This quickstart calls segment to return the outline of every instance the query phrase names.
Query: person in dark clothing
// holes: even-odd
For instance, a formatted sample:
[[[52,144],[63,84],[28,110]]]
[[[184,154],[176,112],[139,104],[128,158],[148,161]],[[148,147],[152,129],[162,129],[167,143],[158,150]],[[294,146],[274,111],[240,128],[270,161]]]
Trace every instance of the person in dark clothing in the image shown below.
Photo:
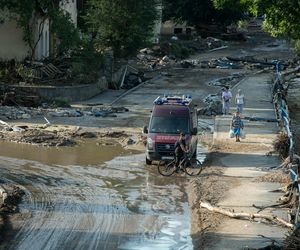
[[[186,142],[186,138],[184,133],[180,133],[180,136],[178,141],[176,141],[175,146],[175,159],[176,167],[177,169],[181,160],[182,160],[185,153],[188,153],[188,147]]]
[[[242,131],[243,128],[244,130],[244,124],[242,120],[241,119],[240,114],[239,112],[235,112],[237,113],[233,116],[231,124],[231,128],[233,131],[236,138],[236,142],[240,142],[240,138]]]

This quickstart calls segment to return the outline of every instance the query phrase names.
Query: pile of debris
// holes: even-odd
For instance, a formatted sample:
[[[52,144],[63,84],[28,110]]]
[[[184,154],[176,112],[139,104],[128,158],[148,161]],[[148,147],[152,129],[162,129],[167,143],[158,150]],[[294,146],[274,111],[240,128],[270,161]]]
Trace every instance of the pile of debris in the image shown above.
[[[78,109],[71,108],[67,109],[54,109],[32,108],[24,108],[26,107],[19,108],[6,106],[0,107],[0,139],[15,142],[34,144],[45,146],[72,146],[76,144],[73,138],[77,137],[90,138],[97,137],[94,135],[83,133],[74,133],[74,131],[66,129],[55,130],[47,129],[52,126],[51,124],[51,117],[81,117],[85,116],[104,117],[116,117],[116,114],[128,112],[129,110],[124,107],[89,107]],[[45,125],[36,127],[32,126],[30,127],[26,125],[23,126],[11,125],[5,121],[12,120],[22,119],[39,118],[43,117],[47,123]]]
[[[0,120],[4,120],[5,121],[9,120],[28,119],[38,116],[43,115],[43,110],[39,108],[20,107],[10,106],[0,106]]]
[[[275,67],[278,61],[279,60],[269,60],[266,58],[259,59],[254,57],[255,56],[244,56],[240,57],[227,57],[226,59],[234,63],[235,64],[244,65],[242,66],[247,69],[251,69],[270,70],[268,69],[274,70]],[[280,60],[281,64],[280,63],[281,67],[286,68],[294,67],[295,63],[297,64],[297,62],[293,61],[285,61]]]
[[[5,190],[3,187],[4,185],[2,185],[0,189],[1,191],[0,196],[2,200],[0,203],[0,212],[2,215],[6,213],[12,213],[17,212],[18,208],[18,204],[21,202],[22,198],[25,194],[24,190],[23,190],[16,186],[6,185],[5,186]],[[0,222],[0,230],[2,230],[1,226],[2,226]]]
[[[144,73],[140,72],[137,73],[133,72],[128,72],[130,73],[126,74],[125,78],[120,88],[125,89],[131,89],[135,87],[145,81],[146,81],[145,76],[144,78]]]
[[[221,40],[216,38],[210,37],[204,39],[198,36],[195,40],[179,41],[178,37],[175,36],[171,38],[171,41],[161,43],[150,48],[145,48],[141,50],[137,56],[140,65],[146,66],[148,68],[155,69],[165,67],[177,63],[177,60],[181,60],[188,57],[189,55],[197,52],[201,52],[209,50],[213,50],[228,47],[224,46],[224,42]],[[183,61],[183,67],[187,66]]]
[[[162,57],[155,55],[154,50],[146,49],[141,50],[151,54],[146,54],[145,52],[138,54],[139,64],[142,64],[153,70],[156,69],[160,69],[167,66],[176,65],[182,68],[190,68],[197,67],[206,69],[208,68],[215,69],[231,69],[262,70],[266,70],[273,69],[276,63],[275,61],[268,62],[267,60],[263,60],[257,59],[251,56],[239,58],[227,57],[215,59],[207,60],[182,60],[171,54],[166,55]],[[285,63],[284,66],[287,67],[292,63]]]
[[[198,114],[207,116],[218,115],[222,114],[222,105],[221,92],[217,94],[211,94],[206,97],[203,101],[205,103],[205,107],[199,110],[198,109]],[[244,77],[244,73],[234,73],[234,74],[224,77],[216,79],[212,81],[208,82],[208,85],[213,86],[219,86],[221,91],[221,88],[226,87],[231,87],[237,84]]]
[[[33,128],[35,127],[30,128],[27,126],[10,126],[2,122],[0,125],[0,139],[20,143],[25,143],[44,146],[72,146],[77,143],[71,138],[72,134],[67,130],[61,131],[48,131],[43,127],[37,128]]]
[[[233,86],[241,80],[244,76],[244,74],[242,73],[235,73],[231,75],[226,77],[219,78],[209,82],[208,85],[211,86],[218,86],[222,87],[229,86]]]
[[[210,95],[209,95],[204,99],[205,107],[199,110],[198,111],[198,115],[203,115],[207,116],[218,115],[222,114],[222,103],[221,96],[220,96],[216,94],[212,94]]]
[[[40,96],[36,95],[29,91],[17,89],[15,88],[11,88],[8,86],[1,85],[0,88],[0,105],[7,106],[13,106],[17,105],[18,106],[35,107],[39,106],[41,104],[41,100]]]
[[[164,67],[170,64],[174,64],[176,61],[176,57],[172,55],[170,56],[166,55],[162,56],[159,54],[161,54],[160,49],[162,48],[158,47],[160,48],[156,51],[146,48],[139,51],[141,52],[137,55],[137,59],[139,60],[138,64],[142,66],[145,66],[153,70],[155,69]],[[157,49],[158,46],[153,47]]]
[[[287,238],[286,238],[284,242],[284,246],[283,249],[291,249],[289,250],[296,249],[300,249],[300,229],[298,228],[296,228],[293,232],[289,234]]]
[[[81,117],[85,116],[104,117],[116,117],[118,113],[124,113],[130,111],[124,107],[104,107],[106,106],[101,107],[95,106],[96,107],[73,108],[58,108],[54,109],[48,108],[50,109],[40,107],[36,108],[21,107],[5,106],[0,106],[0,121],[4,121],[24,119],[28,119],[42,117],[48,117],[48,119],[52,117]]]
[[[78,109],[80,108],[75,109],[71,108],[67,109],[62,109],[48,110],[44,113],[48,116],[53,117],[78,117],[85,116],[106,117],[117,117],[116,113],[124,113],[129,111],[127,108],[123,107],[85,107],[85,108]]]
[[[251,56],[246,56],[242,57],[227,57],[203,61],[199,61],[197,64],[202,68],[207,68],[228,69],[239,69],[256,70],[254,69],[263,70],[267,70],[271,69],[273,70],[277,62],[276,60],[270,61],[266,59],[262,60],[263,59],[256,59],[255,57]],[[292,62],[287,62],[283,63],[284,67],[289,67],[291,66],[295,63],[291,61]]]
[[[108,138],[118,139],[122,146],[134,145],[138,145],[142,140],[136,136],[132,136],[128,134],[124,131],[117,130],[104,132],[102,131],[96,131],[93,129],[89,129],[80,127],[68,126],[58,126],[49,124],[41,125],[10,125],[0,120],[0,140],[3,140],[12,142],[30,144],[39,146],[52,147],[68,147],[77,145],[78,138],[83,139],[99,138],[103,139]]]
[[[54,62],[25,61],[21,63],[17,62],[14,59],[9,61],[4,61],[0,62],[0,69],[4,72],[1,77],[0,80],[6,83],[11,84],[32,84],[37,83],[41,84],[50,82],[55,80],[55,82],[60,81],[66,81],[70,76],[64,62],[59,62],[54,64]]]
[[[233,62],[229,60],[226,58],[220,58],[218,59],[212,59],[208,61],[203,61],[199,62],[201,68],[210,68],[227,69],[240,69],[244,68],[244,65],[241,63]]]

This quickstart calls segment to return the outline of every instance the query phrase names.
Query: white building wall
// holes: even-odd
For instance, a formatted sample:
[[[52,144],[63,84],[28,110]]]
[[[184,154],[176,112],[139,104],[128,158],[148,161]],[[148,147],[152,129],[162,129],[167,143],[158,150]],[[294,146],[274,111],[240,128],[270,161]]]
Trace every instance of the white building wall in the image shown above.
[[[18,27],[16,21],[6,18],[2,24],[0,24],[0,60],[9,60],[14,59],[18,61],[22,61],[27,57],[31,55],[31,50],[29,46],[24,42],[23,37],[23,33],[22,29]],[[34,57],[34,59],[39,60],[46,59],[49,55],[49,20],[47,19],[41,27],[39,26],[42,21],[42,19],[37,19],[35,24],[36,30],[34,37],[35,41],[38,42],[36,47]],[[38,41],[39,37],[39,30],[38,32],[39,27],[41,28],[41,36],[39,41]]]
[[[162,4],[157,6],[158,17],[155,23],[154,30],[154,41],[158,41],[160,37],[161,33],[162,23]]]
[[[36,31],[35,38],[38,43],[36,47],[35,54],[35,59],[40,60],[42,60],[48,57],[49,57],[50,45],[50,39],[49,35],[50,29],[49,19],[46,19],[41,27],[41,30],[38,30],[42,21],[42,19],[38,19],[36,23],[37,30]],[[39,34],[40,34],[40,38],[39,39]]]
[[[65,11],[69,13],[73,22],[76,28],[77,26],[77,0],[61,0],[60,3],[60,8]]]
[[[174,21],[169,20],[169,21],[164,22],[161,27],[161,34],[164,35],[172,35],[174,34],[174,30],[175,28],[182,29],[182,34],[186,34],[186,31],[188,28],[192,30],[193,32],[194,28],[192,27],[187,25],[186,22],[181,23],[183,24],[177,23],[179,24],[172,22]]]
[[[28,46],[24,43],[23,38],[23,31],[19,28],[17,27],[17,23],[14,21],[6,21],[2,24],[0,24],[0,60],[9,60],[14,59],[18,61],[22,60],[28,55],[30,50]]]
[[[0,23],[0,60],[9,60],[14,59],[18,61],[22,61],[26,57],[30,55],[30,49],[28,45],[23,41],[23,32],[17,25],[16,21],[12,21],[7,19],[4,23]],[[35,54],[35,60],[43,60],[49,56],[50,48],[50,37],[49,20],[47,19],[44,23],[42,34],[38,43],[36,47]],[[77,0],[62,0],[60,3],[60,7],[67,12],[70,13],[71,18],[75,26],[77,26]],[[37,42],[39,32],[38,30],[41,19],[36,19],[36,31],[35,38]],[[0,16],[4,16],[4,13],[0,12]]]

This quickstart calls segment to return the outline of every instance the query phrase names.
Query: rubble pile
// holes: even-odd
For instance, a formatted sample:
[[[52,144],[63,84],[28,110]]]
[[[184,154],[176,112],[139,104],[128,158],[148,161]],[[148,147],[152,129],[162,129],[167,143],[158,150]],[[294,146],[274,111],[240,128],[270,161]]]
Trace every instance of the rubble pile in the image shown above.
[[[136,73],[130,72],[127,74],[126,75],[123,84],[121,87],[123,89],[129,89],[133,88],[138,85],[145,81],[146,79],[144,77],[144,73],[140,72]]]
[[[209,116],[222,114],[222,103],[221,96],[220,96],[216,94],[210,94],[212,95],[208,95],[204,100],[205,106],[205,108],[203,108],[198,111],[198,115],[202,115]]]
[[[35,144],[43,146],[72,146],[76,144],[74,138],[78,137],[85,138],[94,138],[99,135],[92,133],[79,130],[75,132],[71,129],[63,129],[55,130],[55,125],[50,124],[54,118],[65,117],[82,117],[86,116],[101,117],[116,117],[116,114],[124,113],[130,111],[124,107],[87,107],[79,109],[70,108],[64,109],[24,108],[26,107],[19,108],[7,106],[0,106],[0,139],[14,142],[23,143]],[[30,118],[44,118],[47,123],[41,126],[31,126],[27,125],[21,126],[13,125],[8,123],[9,120],[26,119]],[[113,133],[105,136],[112,137],[118,136]]]
[[[73,146],[77,143],[71,138],[71,133],[66,130],[62,131],[49,131],[45,129],[41,128],[30,128],[26,126],[20,126],[6,127],[0,126],[0,139],[4,139],[12,142],[34,144],[44,146]]]
[[[1,193],[2,202],[0,205],[0,211],[2,215],[6,213],[12,213],[17,212],[18,208],[18,204],[21,202],[22,198],[25,194],[24,190],[16,186],[11,186],[5,185],[5,192]]]
[[[208,85],[211,86],[218,86],[223,87],[228,86],[232,86],[239,82],[244,76],[244,74],[242,73],[235,73],[231,75],[226,77],[215,79],[214,80],[209,82]]]
[[[240,69],[244,68],[244,64],[243,63],[233,62],[231,61],[226,58],[220,58],[218,59],[212,59],[208,61],[203,61],[199,62],[201,68],[210,68],[227,69]]]
[[[106,137],[115,138],[128,137],[128,136],[125,131],[109,131],[105,133],[100,135],[100,137]]]
[[[269,60],[266,58],[257,58],[253,56],[243,56],[239,57],[228,57],[224,59],[231,62],[234,64],[238,64],[243,66],[243,68],[250,69],[250,70],[257,69],[262,69],[267,70],[269,69],[274,70],[275,67],[278,61],[279,60]],[[286,61],[280,60],[282,69],[293,68],[294,68],[299,65],[299,63],[296,58],[295,60],[290,60]]]
[[[221,93],[217,93],[219,94],[211,94],[209,95],[203,100],[205,104],[205,107],[199,110],[198,109],[198,114],[207,116],[218,115],[222,114],[222,106]],[[234,73],[234,74],[221,78],[216,79],[210,82],[208,82],[208,85],[218,86],[221,88],[227,86],[231,87],[238,83],[244,76],[244,74],[242,73]]]
[[[23,90],[17,90],[13,88],[12,89],[7,87],[8,86],[0,86],[0,94],[1,92],[0,96],[0,105],[7,106],[12,106],[19,105],[17,106],[35,107],[39,106],[41,103],[41,97],[30,92]]]
[[[86,115],[91,115],[97,117],[117,117],[116,113],[124,113],[129,111],[127,108],[123,107],[94,107],[90,110],[83,111],[83,114]]]
[[[0,82],[4,82],[7,84],[19,84],[24,85],[28,84],[51,85],[71,85],[79,79],[74,78],[72,71],[72,61],[66,58],[62,60],[40,61],[33,61],[25,60],[21,62],[18,62],[14,60],[4,61],[0,61],[0,70],[2,73],[0,76]]]
[[[80,117],[84,116],[105,117],[116,117],[118,113],[122,113],[130,111],[124,107],[98,107],[72,108],[64,108],[48,109],[40,107],[38,108],[22,107],[4,106],[0,106],[0,121],[7,121],[12,120],[27,119],[41,117],[48,117],[49,119],[52,117]]]
[[[168,49],[168,46],[156,45],[156,51],[151,49],[146,48],[141,50],[137,56],[139,65],[144,66],[153,70],[157,69],[161,69],[167,67],[175,65],[182,68],[193,68],[193,67],[217,69],[235,69],[258,70],[266,70],[273,69],[275,65],[273,61],[266,61],[249,56],[238,58],[229,57],[219,58],[215,58],[208,60],[186,60],[181,57],[183,56],[178,56],[176,52],[172,51],[171,44]],[[193,43],[184,43],[184,49],[181,48],[180,50],[187,50],[189,53],[198,52],[201,50],[208,50],[211,46],[213,49],[216,45],[218,49],[225,48],[227,47],[222,45],[222,40],[211,38],[207,38],[205,41],[205,46],[197,44],[197,46]],[[284,64],[286,68],[287,67],[292,64],[288,62]],[[137,79],[134,80],[138,82],[137,76],[130,76]]]
[[[9,120],[28,119],[38,116],[43,115],[43,110],[38,108],[21,107],[23,108],[12,106],[0,106],[0,120],[4,120],[5,121]]]
[[[210,37],[204,39],[200,37],[198,37],[193,40],[187,41],[181,41],[177,38],[178,39],[171,39],[172,41],[167,42],[163,42],[150,48],[141,49],[137,55],[137,59],[139,60],[138,64],[145,66],[152,69],[160,68],[177,63],[177,61],[187,57],[192,53],[201,52],[218,48],[222,48],[224,46],[224,42],[221,40],[216,38]],[[183,61],[183,67],[186,67],[188,65]]]

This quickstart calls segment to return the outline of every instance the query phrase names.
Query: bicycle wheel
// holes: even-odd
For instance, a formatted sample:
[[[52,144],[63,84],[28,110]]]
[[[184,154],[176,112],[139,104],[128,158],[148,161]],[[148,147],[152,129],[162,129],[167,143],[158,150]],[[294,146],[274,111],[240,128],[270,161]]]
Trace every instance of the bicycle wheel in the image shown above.
[[[186,167],[184,169],[187,175],[188,174],[190,176],[194,176],[199,175],[202,170],[202,165],[199,160],[195,159],[191,159],[190,162],[190,164]]]
[[[158,166],[158,171],[161,175],[166,176],[170,176],[175,172],[176,168],[175,161],[167,162],[163,161],[159,161]]]

